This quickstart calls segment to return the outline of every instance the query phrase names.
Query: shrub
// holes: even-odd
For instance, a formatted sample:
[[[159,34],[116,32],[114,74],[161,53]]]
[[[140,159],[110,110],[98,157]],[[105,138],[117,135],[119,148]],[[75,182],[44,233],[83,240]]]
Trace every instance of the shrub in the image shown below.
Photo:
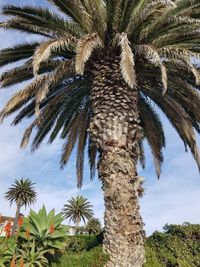
[[[89,250],[101,244],[102,242],[99,238],[98,236],[91,236],[79,235],[77,236],[68,236],[67,238],[66,247],[66,251],[78,252],[83,251]]]
[[[155,252],[156,256],[159,260],[164,266],[175,267],[195,267],[200,266],[200,244],[199,240],[200,234],[200,225],[193,225],[188,223],[181,225],[167,225],[164,227],[165,233],[156,232],[150,237],[147,240],[147,246]]]

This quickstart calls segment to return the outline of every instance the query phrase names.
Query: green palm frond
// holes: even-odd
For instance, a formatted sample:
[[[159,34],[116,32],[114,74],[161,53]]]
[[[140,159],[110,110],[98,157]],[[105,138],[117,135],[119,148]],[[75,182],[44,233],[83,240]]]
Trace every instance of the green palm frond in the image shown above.
[[[168,118],[171,123],[176,130],[185,145],[186,150],[188,145],[196,161],[199,168],[200,168],[200,159],[196,141],[195,134],[190,116],[189,115],[183,108],[180,104],[179,104],[172,98],[168,96],[164,97],[166,98],[161,98],[160,93],[153,90],[148,86],[145,89],[145,93],[158,105],[163,112]]]
[[[14,46],[13,47],[0,50],[0,66],[2,66],[7,65],[7,64],[16,62],[20,60],[25,59],[32,57],[33,54],[36,48],[39,44],[38,42],[33,42],[35,43],[26,43]]]
[[[147,139],[148,142],[152,151],[155,166],[156,170],[157,176],[160,177],[161,167],[162,161],[163,163],[163,157],[162,150],[165,146],[165,139],[164,132],[161,121],[160,120],[157,114],[151,106],[150,102],[149,102],[143,97],[141,97],[140,100],[140,106],[139,106],[141,122],[144,130],[144,134]]]
[[[48,29],[41,26],[42,25],[38,26],[33,25],[30,23],[25,19],[16,18],[12,18],[12,19],[0,23],[0,28],[7,29],[16,30],[20,32],[25,32],[31,34],[35,34],[40,35],[46,37],[52,37],[52,33]]]
[[[96,147],[93,143],[90,137],[88,141],[89,142],[88,147],[88,156],[89,160],[90,172],[90,177],[91,181],[93,179],[95,175],[96,165],[96,160],[97,154],[98,152]]]
[[[51,34],[56,37],[61,36],[65,36],[66,32],[70,33],[70,32],[74,35],[78,35],[78,37],[81,33],[81,28],[76,24],[70,21],[68,21],[59,16],[59,15],[49,11],[49,9],[39,8],[35,8],[31,6],[24,6],[20,7],[12,5],[7,5],[9,6],[4,6],[2,10],[2,14],[5,15],[23,19],[24,20],[26,20],[28,24],[34,25],[37,27],[45,28],[43,29],[47,30],[48,29],[50,34]]]
[[[67,0],[47,0],[57,6],[59,9],[67,15],[71,17],[76,23],[78,23],[81,28],[87,33],[91,33],[92,29],[92,21],[91,17],[84,7],[80,0],[73,0],[75,1]]]
[[[20,66],[4,72],[0,77],[0,79],[1,87],[4,88],[15,84],[20,83],[33,78],[34,77],[33,72],[32,63],[32,59],[27,61],[22,65]],[[60,60],[49,60],[40,65],[39,74],[44,74],[42,73],[50,72],[56,68],[60,63]]]

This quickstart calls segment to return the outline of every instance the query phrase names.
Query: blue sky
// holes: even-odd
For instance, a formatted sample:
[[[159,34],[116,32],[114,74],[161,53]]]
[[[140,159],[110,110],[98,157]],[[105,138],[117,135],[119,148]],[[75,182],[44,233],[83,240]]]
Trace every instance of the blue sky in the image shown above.
[[[101,185],[97,178],[93,181],[89,181],[89,173],[86,158],[84,181],[81,191],[76,188],[75,161],[75,150],[67,166],[64,170],[59,170],[59,162],[62,145],[62,141],[58,139],[50,146],[44,142],[40,149],[33,154],[30,151],[30,147],[25,150],[20,150],[19,146],[23,131],[27,125],[27,121],[16,127],[10,127],[11,117],[0,126],[0,213],[6,215],[14,215],[15,209],[14,205],[10,207],[8,202],[4,198],[4,193],[11,184],[15,178],[28,177],[35,183],[38,194],[37,203],[31,207],[37,211],[44,203],[48,210],[54,208],[59,212],[70,197],[78,194],[82,194],[88,198],[94,206],[95,217],[99,217],[103,223],[103,214],[104,210],[103,197],[101,190]],[[145,192],[144,196],[141,200],[141,211],[145,224],[145,229],[148,235],[156,230],[161,230],[166,223],[181,223],[185,222],[200,223],[200,211],[199,207],[200,199],[200,178],[197,167],[190,153],[185,153],[183,145],[175,132],[161,113],[163,119],[167,141],[167,147],[164,152],[165,160],[160,181],[157,180],[154,169],[151,154],[147,145],[145,146],[146,150],[146,168],[144,172],[139,166],[139,174],[145,178]],[[0,29],[0,49],[31,39],[27,34],[14,33],[10,31],[5,32]],[[0,109],[2,109],[7,99],[18,89],[22,88],[23,84],[4,89],[0,89]],[[20,1],[8,0],[1,0],[0,5],[7,4],[30,4],[27,0]],[[36,1],[31,1],[32,5],[48,6],[46,0]],[[22,210],[26,214],[29,210]],[[0,69],[1,74],[4,69]]]

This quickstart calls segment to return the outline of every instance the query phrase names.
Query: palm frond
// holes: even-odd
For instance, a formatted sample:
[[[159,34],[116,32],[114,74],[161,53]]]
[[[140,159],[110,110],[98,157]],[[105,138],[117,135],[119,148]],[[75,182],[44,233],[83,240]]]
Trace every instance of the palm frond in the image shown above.
[[[69,48],[71,45],[71,48],[75,45],[76,41],[76,39],[71,36],[66,36],[65,38],[57,40],[50,40],[39,45],[35,51],[33,57],[33,72],[36,76],[39,70],[40,66],[41,63],[46,61],[49,59],[53,52],[58,51],[65,48]]]
[[[99,37],[96,33],[92,33],[94,34],[87,35],[78,41],[76,52],[76,60],[75,65],[76,73],[80,75],[82,75],[84,74],[84,70],[85,64],[90,57],[94,49],[99,47],[102,46],[102,43]]]
[[[89,138],[88,151],[88,155],[90,167],[90,179],[92,180],[94,177],[95,176],[96,164],[97,149],[96,147],[93,143],[90,137]]]
[[[138,143],[139,149],[139,160],[141,165],[144,170],[145,168],[145,153],[144,149],[143,140],[140,140],[139,145]]]
[[[13,18],[11,19],[0,23],[0,28],[16,30],[20,32],[25,32],[30,34],[34,34],[41,35],[45,37],[49,37],[53,38],[52,32],[47,29],[49,28],[45,28],[40,25],[41,26],[37,26],[33,25],[26,20],[24,19],[17,18]]]
[[[33,54],[35,49],[39,44],[38,42],[35,42],[31,43],[27,43],[21,44],[8,48],[0,50],[0,66],[2,66],[19,61],[20,60],[30,58]]]
[[[32,82],[32,83],[28,85],[23,89],[13,95],[13,96],[7,103],[4,108],[0,113],[0,121],[3,122],[4,117],[7,116],[15,111],[20,108],[31,99],[33,98],[37,90],[43,85],[46,78],[45,74],[41,77],[40,77]]]
[[[69,126],[69,124],[74,115],[77,110],[81,107],[83,99],[87,97],[87,92],[84,87],[85,85],[85,81],[77,81],[73,83],[68,85],[66,89],[65,96],[63,100],[64,101],[61,108],[61,111],[58,117],[54,127],[49,138],[49,143],[52,143],[55,139],[59,133],[62,128],[63,128],[62,135],[61,133],[61,138],[65,139],[66,136],[68,132]]]
[[[81,32],[81,28],[76,24],[71,21],[66,20],[61,17],[57,14],[49,11],[49,9],[41,8],[36,8],[32,6],[22,6],[22,7],[11,5],[7,5],[2,8],[2,14],[5,15],[12,16],[23,19],[27,20],[27,22],[38,27],[41,27],[47,30],[48,29],[55,37],[60,36],[65,36],[67,32],[68,33],[71,34],[75,36],[80,36]]]
[[[32,59],[31,59],[27,61],[22,65],[20,66],[4,72],[0,77],[0,79],[1,87],[3,88],[19,83],[23,82],[30,79],[34,77],[33,72],[32,63]],[[56,68],[60,62],[60,60],[49,60],[40,65],[39,74],[44,74],[42,73],[50,72]]]
[[[37,121],[34,121],[25,131],[23,137],[21,141],[20,147],[24,149],[25,148],[26,148],[29,142],[29,141],[33,128],[37,125]]]
[[[163,157],[162,150],[165,146],[165,138],[163,129],[162,124],[157,114],[154,110],[150,104],[144,97],[140,97],[139,104],[140,116],[142,125],[144,130],[144,134],[150,146],[152,153],[155,167],[158,178],[160,177],[161,169],[161,165],[163,161]]]
[[[121,56],[120,67],[122,75],[122,76],[128,85],[133,89],[136,84],[136,79],[135,68],[134,56],[130,46],[129,43],[127,36],[125,33],[122,33],[119,37],[120,42],[119,43],[121,47]]]
[[[95,30],[102,40],[104,38],[104,34],[106,30],[106,6],[103,0],[82,0],[83,4],[86,10],[90,15],[92,19],[93,26],[93,30]]]
[[[76,164],[77,182],[78,189],[79,188],[81,188],[83,180],[83,173],[84,155],[84,149],[85,149],[88,132],[89,122],[89,113],[90,107],[89,102],[85,104],[85,108],[83,109],[81,113],[82,113],[81,117],[79,121],[79,131],[77,143],[77,149]]]
[[[156,67],[159,67],[161,75],[161,79],[163,87],[163,94],[164,96],[167,90],[167,70],[161,59],[160,55],[159,54],[155,49],[148,45],[139,45],[135,47],[136,51],[136,55],[140,56],[138,57],[142,56],[150,62]]]
[[[72,60],[68,60],[60,63],[56,69],[49,75],[44,85],[45,86],[40,88],[36,94],[36,110],[37,116],[39,115],[39,111],[40,103],[45,99],[48,94],[50,89],[56,87],[64,81],[62,80],[65,80],[73,77],[75,73],[74,62],[73,58]]]
[[[92,21],[91,17],[85,9],[83,5],[80,0],[73,0],[75,1],[67,0],[48,0],[49,2],[54,4],[56,6],[63,12],[67,15],[71,17],[73,20],[74,21],[80,25],[83,30],[87,33],[91,33],[92,29]]]
[[[147,86],[144,89],[146,94],[155,102],[166,115],[170,121],[171,123],[175,128],[180,137],[183,141],[185,145],[185,147],[189,146],[190,149],[197,164],[200,170],[200,158],[197,145],[194,131],[192,122],[189,116],[185,111],[180,104],[179,104],[174,100],[168,96],[162,97],[161,96],[156,90],[152,90],[151,87]]]
[[[131,36],[138,28],[143,26],[146,19],[148,22],[148,18],[151,16],[158,16],[159,14],[159,9],[160,11],[161,15],[165,9],[166,11],[170,9],[175,6],[174,5],[173,2],[169,0],[170,1],[162,0],[156,0],[149,3],[149,1],[138,1],[138,3],[133,10],[131,17],[127,26],[125,32],[127,32],[128,36]]]

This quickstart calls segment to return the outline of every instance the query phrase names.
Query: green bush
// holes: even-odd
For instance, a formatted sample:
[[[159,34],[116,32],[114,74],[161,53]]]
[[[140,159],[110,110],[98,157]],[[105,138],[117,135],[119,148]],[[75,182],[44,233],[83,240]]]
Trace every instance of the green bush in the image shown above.
[[[165,267],[165,265],[161,264],[159,260],[156,255],[155,250],[147,246],[146,245],[146,250],[145,248],[146,254],[146,262],[144,266],[145,267]]]
[[[76,253],[68,252],[64,254],[63,255],[60,259],[59,263],[54,263],[51,265],[49,266],[54,267],[58,267],[56,266],[63,267],[103,267],[108,260],[108,256],[105,254],[104,254],[101,246],[99,246],[94,248],[89,251],[80,252]]]
[[[101,244],[102,244],[102,240],[97,236],[91,236],[80,235],[76,236],[69,236],[67,237],[66,246],[66,251],[78,252],[82,251],[86,251],[91,249]]]
[[[156,232],[150,237],[147,240],[147,247],[154,251],[156,256],[159,260],[159,261],[163,266],[176,267],[195,267],[200,266],[200,244],[199,240],[200,236],[200,225],[194,225],[186,223],[182,225],[167,225],[164,227],[165,233]],[[151,267],[151,265],[149,266],[147,265],[146,267]]]

